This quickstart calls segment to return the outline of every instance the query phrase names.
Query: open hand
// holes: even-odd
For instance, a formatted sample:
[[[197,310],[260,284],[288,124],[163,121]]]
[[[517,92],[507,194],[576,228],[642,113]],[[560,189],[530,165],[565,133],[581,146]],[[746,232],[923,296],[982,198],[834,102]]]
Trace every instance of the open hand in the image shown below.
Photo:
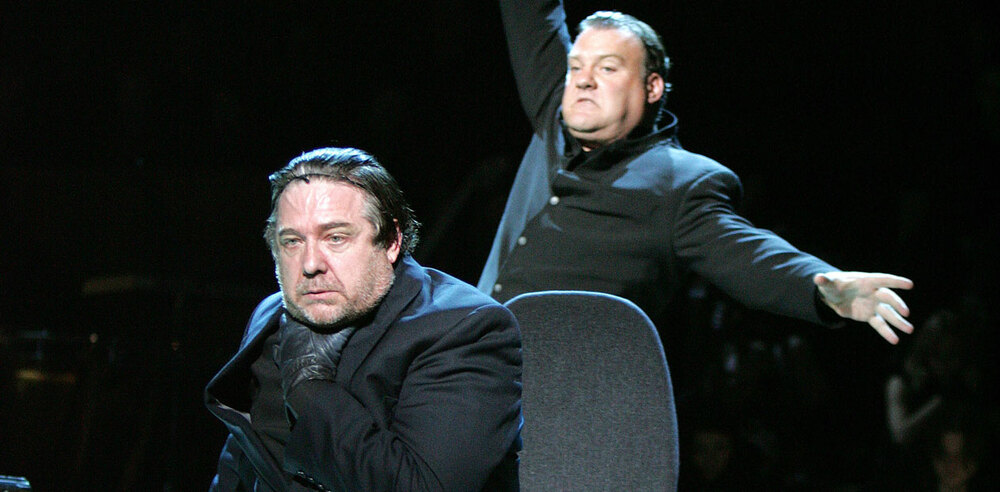
[[[910,335],[913,331],[913,326],[906,318],[910,313],[909,308],[896,292],[890,289],[901,289],[908,290],[913,287],[913,282],[906,278],[889,274],[857,272],[829,272],[816,275],[813,280],[826,304],[842,317],[868,323],[885,339],[892,344],[898,344],[899,338],[892,327]]]

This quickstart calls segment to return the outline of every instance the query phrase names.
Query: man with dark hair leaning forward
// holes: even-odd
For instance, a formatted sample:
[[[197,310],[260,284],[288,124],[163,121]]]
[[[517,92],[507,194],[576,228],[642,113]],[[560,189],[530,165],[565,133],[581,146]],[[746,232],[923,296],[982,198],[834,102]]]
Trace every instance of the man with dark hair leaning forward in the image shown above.
[[[356,149],[330,148],[305,153],[271,176],[272,205],[264,236],[274,259],[280,291],[261,302],[250,319],[237,353],[206,386],[206,405],[230,430],[210,490],[456,490],[517,490],[516,454],[520,445],[520,339],[516,321],[506,308],[459,280],[418,264],[409,254],[417,240],[417,223],[394,179],[370,155]]]

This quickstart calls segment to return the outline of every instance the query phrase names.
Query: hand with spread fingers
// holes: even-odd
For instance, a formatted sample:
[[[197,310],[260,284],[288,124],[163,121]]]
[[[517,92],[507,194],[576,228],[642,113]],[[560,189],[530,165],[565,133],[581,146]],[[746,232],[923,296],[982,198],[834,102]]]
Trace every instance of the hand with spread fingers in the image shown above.
[[[813,280],[819,291],[824,302],[839,315],[845,318],[869,323],[885,340],[892,344],[898,344],[899,338],[892,327],[908,334],[913,333],[914,327],[906,318],[911,313],[903,300],[893,289],[910,290],[914,283],[909,279],[891,274],[856,272],[829,272],[816,275]]]

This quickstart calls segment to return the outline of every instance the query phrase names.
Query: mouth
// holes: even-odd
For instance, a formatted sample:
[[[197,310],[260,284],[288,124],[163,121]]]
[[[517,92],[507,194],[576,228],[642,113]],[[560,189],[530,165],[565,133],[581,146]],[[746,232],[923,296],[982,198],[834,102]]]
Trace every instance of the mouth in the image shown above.
[[[304,299],[315,300],[320,300],[327,299],[333,297],[337,292],[333,290],[318,289],[309,290],[299,293]]]

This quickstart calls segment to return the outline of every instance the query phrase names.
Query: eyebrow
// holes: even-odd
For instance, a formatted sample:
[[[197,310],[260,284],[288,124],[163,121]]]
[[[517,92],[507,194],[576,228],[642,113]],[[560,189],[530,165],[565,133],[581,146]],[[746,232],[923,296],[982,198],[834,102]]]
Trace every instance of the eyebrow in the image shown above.
[[[615,53],[608,53],[606,54],[601,54],[596,57],[598,61],[603,60],[607,58],[614,58],[624,62],[625,57],[619,54]],[[568,60],[581,59],[580,55],[573,55],[572,53],[568,55]]]
[[[341,221],[335,221],[322,224],[319,226],[322,231],[327,231],[332,229],[343,228],[351,229],[351,233],[357,228],[354,223]],[[277,232],[278,236],[288,234],[303,235],[297,230],[290,227],[282,227]]]

